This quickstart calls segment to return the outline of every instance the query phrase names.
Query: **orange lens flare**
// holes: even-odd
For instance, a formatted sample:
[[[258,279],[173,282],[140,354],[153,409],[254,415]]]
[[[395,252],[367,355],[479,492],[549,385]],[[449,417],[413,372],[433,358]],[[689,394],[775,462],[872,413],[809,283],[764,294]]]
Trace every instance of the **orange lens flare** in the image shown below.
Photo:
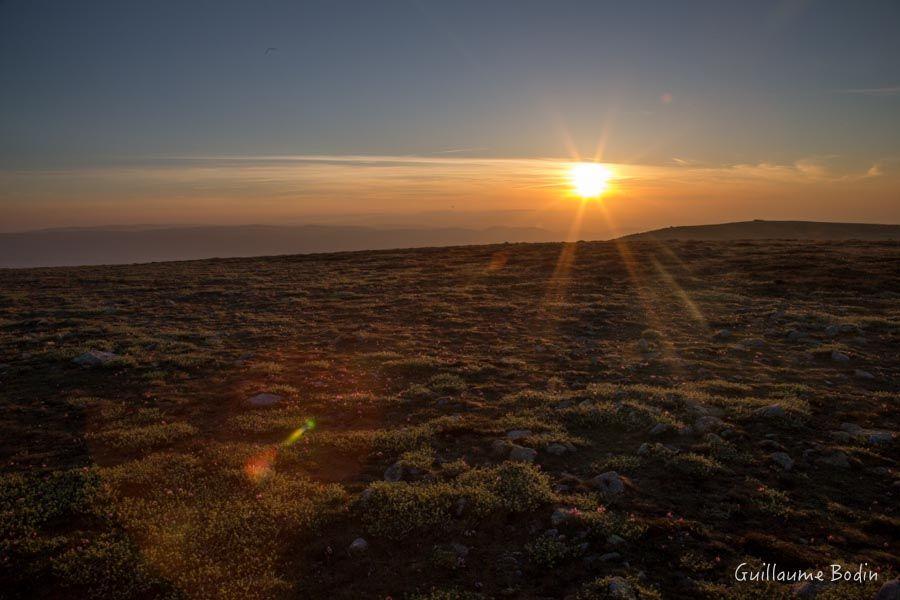
[[[273,470],[273,466],[276,456],[276,448],[269,448],[251,458],[244,467],[244,472],[247,477],[255,483],[262,481],[272,474]]]
[[[274,464],[277,457],[277,446],[268,448],[250,458],[245,465],[243,470],[248,479],[255,483],[261,482],[274,472]],[[302,426],[294,430],[280,445],[282,447],[287,447],[295,443],[307,432],[315,428],[316,424],[313,419],[308,419]]]

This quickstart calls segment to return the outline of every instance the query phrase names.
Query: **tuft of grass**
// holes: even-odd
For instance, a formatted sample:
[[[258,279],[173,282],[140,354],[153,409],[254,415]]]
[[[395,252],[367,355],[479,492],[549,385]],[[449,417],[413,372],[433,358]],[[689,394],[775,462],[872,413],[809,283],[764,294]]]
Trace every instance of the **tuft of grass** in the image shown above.
[[[411,484],[404,482],[392,483],[378,481],[369,487],[365,495],[355,506],[365,530],[374,535],[394,539],[401,539],[415,532],[446,530],[455,518],[464,518],[468,522],[476,521],[492,513],[519,513],[533,510],[553,499],[548,477],[532,465],[513,463],[504,463],[499,466],[475,469],[463,473],[453,481]]]

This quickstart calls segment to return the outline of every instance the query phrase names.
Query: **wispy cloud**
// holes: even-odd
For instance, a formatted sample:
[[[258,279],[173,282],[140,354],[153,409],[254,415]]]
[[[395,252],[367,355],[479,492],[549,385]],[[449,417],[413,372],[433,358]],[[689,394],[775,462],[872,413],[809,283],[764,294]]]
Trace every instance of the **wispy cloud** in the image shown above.
[[[900,96],[900,85],[894,85],[890,86],[871,88],[845,89],[838,91],[841,93],[846,94],[870,96]]]

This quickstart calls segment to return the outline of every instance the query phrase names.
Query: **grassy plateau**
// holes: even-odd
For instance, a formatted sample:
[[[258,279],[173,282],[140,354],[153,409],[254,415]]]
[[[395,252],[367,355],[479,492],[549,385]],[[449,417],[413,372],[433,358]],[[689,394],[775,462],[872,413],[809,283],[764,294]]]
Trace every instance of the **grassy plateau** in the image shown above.
[[[0,598],[45,598],[787,598],[803,592],[822,598],[871,598],[900,566],[897,458],[900,378],[900,242],[758,242],[622,241],[569,244],[515,244],[70,268],[0,270]],[[878,582],[844,582],[800,589],[789,584],[735,581],[740,563],[796,570],[867,567],[880,573]]]

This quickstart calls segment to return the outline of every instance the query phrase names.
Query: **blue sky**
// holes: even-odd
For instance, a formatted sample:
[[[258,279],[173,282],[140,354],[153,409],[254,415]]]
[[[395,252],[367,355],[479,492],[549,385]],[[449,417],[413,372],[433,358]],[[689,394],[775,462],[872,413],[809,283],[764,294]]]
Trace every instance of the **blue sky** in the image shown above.
[[[17,173],[16,188],[0,199],[12,209],[50,198],[34,191],[45,182],[22,183],[21,172],[175,163],[200,157],[345,156],[473,156],[503,159],[595,157],[621,164],[788,165],[810,160],[838,174],[891,171],[900,151],[900,2],[791,1],[767,2],[528,2],[341,1],[303,2],[62,2],[6,0],[0,7],[0,170]]]

